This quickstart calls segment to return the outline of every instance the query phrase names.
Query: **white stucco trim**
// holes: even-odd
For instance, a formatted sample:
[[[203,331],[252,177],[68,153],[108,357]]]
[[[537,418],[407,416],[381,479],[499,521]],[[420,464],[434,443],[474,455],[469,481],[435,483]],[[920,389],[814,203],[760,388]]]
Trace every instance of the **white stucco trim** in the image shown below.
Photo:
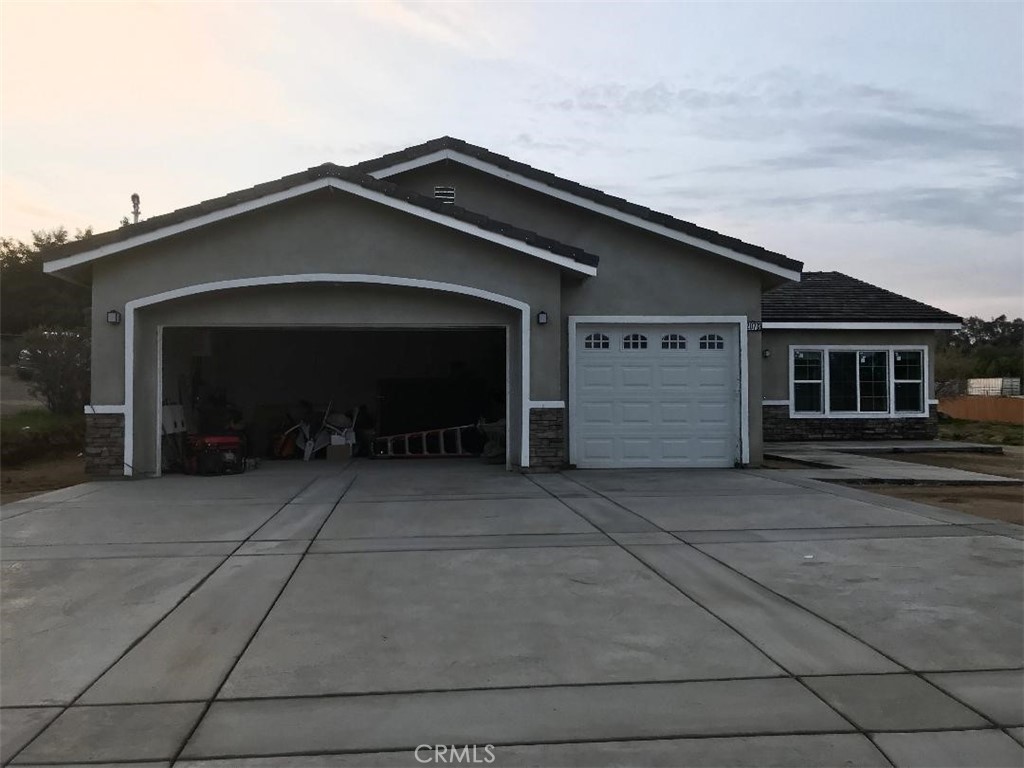
[[[125,413],[125,405],[98,405],[86,404],[84,407],[84,413],[88,415],[121,414]]]
[[[573,438],[573,426],[575,422],[576,346],[577,326],[584,324],[638,324],[648,325],[671,324],[738,324],[740,383],[740,462],[745,465],[750,463],[749,388],[748,336],[746,315],[656,316],[631,315],[613,316],[570,315],[568,319],[568,353],[569,401],[568,414],[569,418],[568,435],[570,464],[575,464],[577,447]]]
[[[788,269],[700,238],[681,232],[556,188],[451,149],[442,150],[408,161],[374,171],[368,174],[376,178],[385,178],[443,160],[450,160],[571,204],[628,224],[773,274],[798,282],[801,278],[801,271]]]
[[[912,419],[929,417],[929,399],[923,395],[930,390],[929,368],[930,364],[928,347],[924,345],[902,345],[898,344],[874,345],[826,345],[810,343],[790,345],[788,349],[789,409],[789,419],[826,419],[830,420],[857,419]],[[830,371],[827,358],[830,351],[887,351],[887,398],[888,410],[884,412],[832,412],[829,401]],[[923,412],[900,412],[895,410],[895,382],[893,356],[895,351],[911,351],[922,352],[922,394],[925,404]],[[797,412],[795,396],[795,358],[793,354],[797,351],[822,351],[822,374],[821,385],[823,410],[819,412]]]
[[[938,405],[940,401],[937,399],[930,398],[926,400],[929,406],[934,405]]]
[[[535,257],[582,274],[593,276],[597,275],[597,268],[528,244],[524,242],[474,225],[365,188],[351,182],[329,177],[314,180],[300,185],[193,218],[114,243],[44,263],[43,272],[52,273],[165,238],[186,232],[209,224],[262,208],[324,188],[331,188],[396,209],[414,216]]]
[[[360,274],[310,273],[302,274],[261,276],[217,281],[186,286],[126,302],[124,314],[124,406],[125,422],[124,453],[124,475],[130,477],[134,472],[134,391],[136,310],[173,300],[210,292],[250,287],[312,283],[361,284],[385,285],[433,290],[473,297],[510,307],[520,312],[521,336],[521,438],[520,461],[523,468],[529,467],[529,410],[534,404],[529,398],[530,386],[531,318],[530,305],[519,300],[473,287],[422,279],[382,275]],[[158,346],[162,344],[162,330],[158,330]],[[158,375],[158,396],[162,386]]]
[[[956,323],[926,323],[904,322],[771,322],[765,321],[762,326],[764,330],[787,329],[826,330],[956,330],[962,329],[962,324]]]

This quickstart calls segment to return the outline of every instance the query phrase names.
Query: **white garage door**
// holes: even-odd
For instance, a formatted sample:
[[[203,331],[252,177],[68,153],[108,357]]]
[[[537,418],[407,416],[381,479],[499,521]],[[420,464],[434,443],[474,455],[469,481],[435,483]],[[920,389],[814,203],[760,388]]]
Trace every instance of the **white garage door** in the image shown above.
[[[581,325],[577,327],[571,436],[573,460],[579,467],[730,467],[740,459],[739,423],[740,385],[738,332],[736,324],[724,325]]]

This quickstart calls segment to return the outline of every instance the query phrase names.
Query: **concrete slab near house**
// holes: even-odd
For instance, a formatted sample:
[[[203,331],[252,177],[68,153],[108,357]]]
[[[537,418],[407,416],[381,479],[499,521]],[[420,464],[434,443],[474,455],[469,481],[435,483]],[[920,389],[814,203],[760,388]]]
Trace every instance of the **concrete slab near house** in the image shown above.
[[[909,674],[809,677],[802,681],[861,729],[869,732],[984,728],[990,726],[990,722],[919,677]]]
[[[991,764],[1024,759],[1020,738],[1022,556],[1018,542],[971,517],[939,523],[931,508],[858,492],[851,498],[779,471],[573,472],[532,477],[473,462],[355,462],[348,466],[269,464],[246,476],[141,480],[74,492],[5,521],[0,588],[3,667],[0,694],[4,758],[17,764],[171,764],[209,767],[411,765],[416,743],[473,740],[495,744],[498,765],[874,765],[897,764]],[[687,508],[725,498],[716,529],[674,530],[678,519],[715,523],[713,506],[687,518]]]
[[[1021,746],[1009,736],[997,730],[974,730],[918,733],[882,733],[873,736],[875,743],[890,759],[897,768],[975,768],[980,765],[989,768],[1020,768],[1022,757]]]
[[[908,667],[924,671],[1008,668],[1020,666],[1024,583],[1018,578],[1024,556],[1018,543],[1002,536],[843,540],[695,545],[700,549],[760,583],[844,628]],[[943,626],[943,632],[936,632],[936,622]]]
[[[1009,669],[988,671],[939,673],[925,676],[935,685],[976,709],[997,724],[1004,726],[1024,726],[1024,669]]]

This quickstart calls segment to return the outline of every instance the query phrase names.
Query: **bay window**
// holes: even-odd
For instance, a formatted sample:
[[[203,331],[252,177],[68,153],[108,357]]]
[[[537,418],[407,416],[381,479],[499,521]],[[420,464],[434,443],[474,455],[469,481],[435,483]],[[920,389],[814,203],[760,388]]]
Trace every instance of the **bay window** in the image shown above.
[[[927,414],[925,395],[925,348],[871,347],[862,348],[825,346],[816,348],[791,347],[791,415],[798,417],[871,417],[922,416]]]

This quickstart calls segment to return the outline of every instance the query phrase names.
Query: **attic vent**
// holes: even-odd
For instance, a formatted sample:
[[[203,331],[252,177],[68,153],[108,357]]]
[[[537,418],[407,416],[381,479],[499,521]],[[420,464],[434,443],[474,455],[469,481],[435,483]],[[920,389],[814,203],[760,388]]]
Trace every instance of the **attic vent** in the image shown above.
[[[454,186],[434,186],[434,197],[438,200],[445,203],[451,204],[455,203],[456,190]]]

